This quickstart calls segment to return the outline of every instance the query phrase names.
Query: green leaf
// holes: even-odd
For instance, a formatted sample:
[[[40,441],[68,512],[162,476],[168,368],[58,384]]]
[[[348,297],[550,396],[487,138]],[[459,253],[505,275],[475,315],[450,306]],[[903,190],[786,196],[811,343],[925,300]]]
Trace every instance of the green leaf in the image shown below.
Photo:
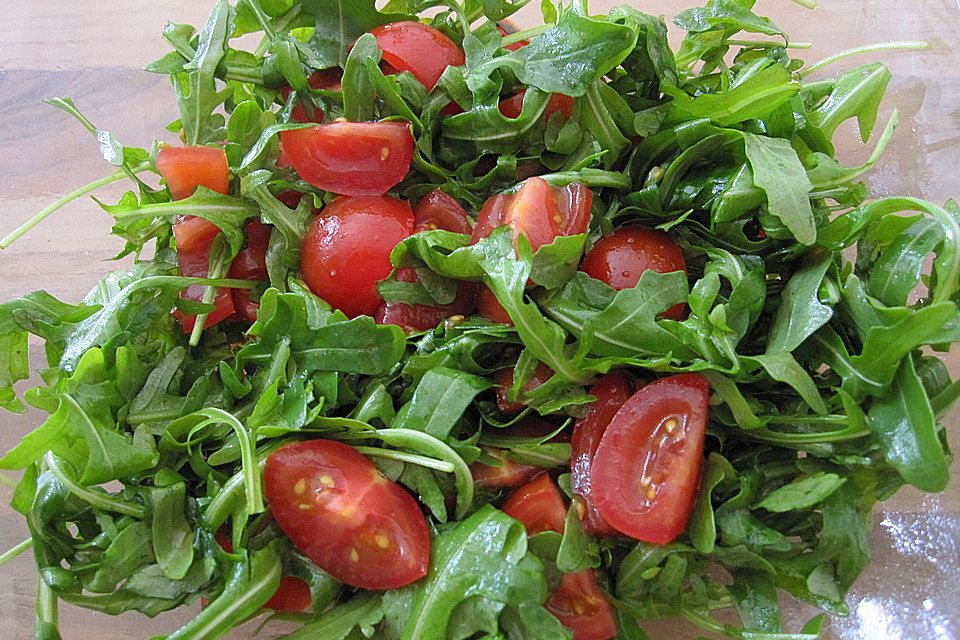
[[[735,606],[745,629],[754,630],[779,634],[781,629],[779,605],[774,577],[768,574],[758,572],[736,571],[733,575],[733,582],[730,588],[730,593],[733,598]],[[747,633],[743,636],[758,639],[756,635]]]
[[[707,118],[718,125],[727,126],[753,119],[757,119],[765,117],[800,91],[800,84],[794,80],[787,69],[779,65],[771,65],[745,81],[724,92],[706,93],[693,97],[674,87],[664,86],[664,91],[673,98],[667,120],[667,124],[675,124],[700,118]]]
[[[324,612],[317,618],[305,624],[295,631],[285,636],[286,640],[308,640],[318,638],[326,640],[346,640],[356,628],[362,630],[365,634],[382,620],[384,615],[384,610],[379,594],[372,592],[366,592],[357,595],[349,600],[334,607]]]
[[[492,386],[489,380],[460,371],[442,367],[431,370],[422,378],[414,391],[411,400],[399,411],[393,427],[420,430],[443,440],[448,437],[476,396]]]
[[[756,356],[744,357],[745,361],[753,362],[759,364],[772,379],[787,384],[793,388],[814,411],[822,415],[828,413],[828,408],[811,376],[797,361],[791,353],[781,351]]]
[[[601,563],[597,541],[584,532],[581,523],[576,504],[571,504],[567,513],[563,534],[556,557],[557,569],[563,573],[572,573],[598,567]]]
[[[731,33],[739,31],[744,31],[769,35],[781,35],[781,31],[767,18],[757,16],[750,9],[754,2],[744,2],[736,0],[710,0],[705,7],[692,8],[684,10],[675,18],[674,22],[678,27],[693,33],[723,29]]]
[[[711,452],[708,456],[703,469],[695,505],[687,528],[693,547],[698,551],[705,554],[711,553],[715,547],[716,537],[716,528],[712,498],[714,489],[724,481],[733,481],[736,477],[736,472],[727,460],[716,452]]]
[[[832,262],[830,257],[824,256],[802,267],[791,276],[784,289],[769,335],[767,346],[767,353],[774,353],[782,351],[791,352],[830,320],[834,311],[828,306],[821,303],[818,295],[821,284]]]
[[[342,82],[343,92],[343,116],[353,122],[366,122],[374,119],[375,108],[374,99],[374,87],[365,65],[365,59],[371,59],[375,62],[379,61],[380,54],[375,37],[368,33],[360,37],[355,43],[346,60]]]
[[[801,244],[810,245],[816,241],[817,230],[809,198],[812,187],[804,167],[789,141],[778,138],[771,138],[744,133],[745,148],[747,157],[753,170],[754,184],[766,194],[769,213],[781,221]]]
[[[186,519],[186,486],[182,481],[168,486],[147,489],[147,503],[149,507],[149,518],[151,523],[153,548],[158,563],[166,576],[172,580],[180,580],[186,575],[194,559],[194,550],[193,545],[194,531]]]
[[[833,473],[820,473],[795,480],[769,493],[757,506],[770,512],[781,513],[796,510],[812,508],[825,500],[847,480]]]
[[[944,229],[938,221],[928,218],[923,218],[912,225],[885,248],[870,270],[867,283],[871,294],[886,305],[893,306],[906,306],[909,295],[919,282],[927,256],[944,241]]]
[[[13,385],[17,382],[29,378],[28,343],[28,334],[24,331],[0,334],[0,408],[19,413],[23,412],[25,408],[17,398]]]
[[[363,34],[380,25],[412,19],[405,14],[381,13],[377,11],[374,0],[304,0],[301,4],[301,14],[310,18],[310,24],[314,30],[308,42],[310,48],[318,63],[318,68],[329,68],[343,65],[346,61],[350,45]]]
[[[832,138],[835,131],[841,123],[853,117],[857,118],[862,141],[866,142],[869,138],[876,120],[878,109],[892,75],[885,66],[878,62],[865,65],[841,74],[834,83],[834,87],[823,103],[814,111],[808,115],[809,121],[820,129],[828,139]]]

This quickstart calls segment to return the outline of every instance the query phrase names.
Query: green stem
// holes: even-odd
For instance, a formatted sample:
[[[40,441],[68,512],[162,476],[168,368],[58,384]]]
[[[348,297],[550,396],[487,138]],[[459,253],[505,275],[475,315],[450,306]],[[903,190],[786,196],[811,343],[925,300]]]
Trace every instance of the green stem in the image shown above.
[[[272,39],[276,36],[276,32],[275,32],[268,16],[265,15],[262,9],[259,5],[259,0],[246,0],[246,3],[251,10],[267,37]]]
[[[2,566],[14,558],[17,557],[32,547],[33,543],[32,538],[27,538],[12,548],[0,555],[0,566]]]
[[[926,49],[930,46],[927,42],[919,41],[904,41],[900,42],[895,42],[877,43],[849,49],[836,53],[813,64],[809,67],[799,72],[799,77],[803,78],[828,65],[851,56],[889,50],[921,50]]]
[[[50,637],[46,630],[41,629],[41,625],[48,626],[56,630],[58,623],[58,600],[56,595],[42,577],[38,575],[35,607],[36,623],[38,633],[37,637]]]
[[[805,8],[813,10],[817,8],[817,3],[813,0],[791,0],[795,3]]]
[[[227,480],[222,486],[220,490],[209,504],[203,514],[202,521],[207,528],[212,531],[218,530],[221,526],[235,510],[236,502],[240,500],[245,500],[245,476],[242,469]],[[261,474],[266,464],[266,454],[256,462]]]
[[[66,489],[92,506],[108,511],[131,516],[140,519],[144,518],[144,508],[139,505],[122,500],[108,494],[95,492],[78,484],[61,468],[58,460],[49,452],[45,457],[45,462],[50,470]]]
[[[516,32],[502,38],[501,46],[505,47],[512,44],[533,38],[555,27],[556,25],[552,23],[542,25]]]
[[[226,275],[232,262],[232,257],[228,255],[228,251],[224,237],[222,233],[217,236],[209,255],[208,278],[217,279]],[[189,345],[194,348],[198,345],[209,313],[202,313],[196,316],[195,321],[189,340]],[[217,288],[213,286],[207,286],[200,301],[205,304],[213,304],[217,293]]]
[[[725,44],[729,45],[751,47],[759,47],[774,48],[782,46],[789,49],[811,49],[814,43],[806,42],[791,42],[786,44],[776,41],[741,40],[737,39],[730,39],[725,41]]]
[[[453,473],[456,467],[452,463],[424,456],[398,451],[366,446],[353,446],[356,450],[365,455],[386,458],[414,464],[445,473]]]
[[[119,181],[127,177],[127,171],[123,168],[119,168],[107,176],[83,186],[63,196],[32,217],[0,241],[0,249],[6,249],[22,236],[59,209],[73,201],[99,188]],[[152,166],[149,162],[144,162],[130,169],[134,174],[141,173],[147,170]]]

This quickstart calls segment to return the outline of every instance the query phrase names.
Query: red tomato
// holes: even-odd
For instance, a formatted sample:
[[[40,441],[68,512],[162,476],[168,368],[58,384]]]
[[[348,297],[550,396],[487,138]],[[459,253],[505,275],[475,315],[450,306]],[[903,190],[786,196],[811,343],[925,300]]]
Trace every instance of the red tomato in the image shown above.
[[[608,598],[599,588],[597,570],[589,569],[580,572],[563,574],[559,587],[548,599],[545,606],[562,624],[572,630],[574,640],[608,640],[617,636],[617,625],[614,610]]]
[[[591,492],[590,478],[592,462],[604,432],[613,417],[634,392],[630,379],[623,371],[614,371],[605,375],[588,392],[597,398],[589,407],[588,416],[577,421],[573,430],[570,466],[572,491],[582,499],[583,513],[581,518],[584,531],[594,535],[617,535],[617,531],[608,525],[603,519],[593,503]]]
[[[453,41],[439,30],[419,22],[403,21],[380,26],[371,31],[377,41],[378,46],[382,51],[383,61],[398,71],[408,71],[429,90],[433,89],[439,79],[448,66],[461,66],[465,64],[464,53]]]
[[[486,285],[479,285],[477,299],[477,307],[479,314],[491,321],[498,323],[512,326],[513,322],[505,308],[500,304],[495,295]]]
[[[435,328],[446,319],[456,316],[465,316],[470,314],[476,305],[476,284],[469,282],[458,282],[457,295],[453,302],[445,305],[432,306],[419,304],[410,305],[394,302],[384,302],[380,304],[375,315],[376,321],[381,324],[393,324],[401,327],[408,333],[416,331],[423,331]],[[397,280],[403,282],[417,282],[415,270],[410,269],[399,269],[397,273]]]
[[[564,121],[569,120],[573,113],[573,108],[575,103],[575,99],[569,96],[562,94],[552,94],[544,112],[544,118],[548,120],[555,113],[561,113]],[[522,90],[513,96],[504,100],[499,103],[499,110],[503,116],[513,119],[518,118],[522,112],[523,99],[526,91]]]
[[[303,240],[301,256],[301,273],[311,291],[350,317],[374,314],[382,300],[377,289],[377,283],[387,277],[393,269],[388,257],[396,245],[412,233],[414,226],[412,210],[407,202],[388,197],[367,197],[339,197],[320,212],[311,224]]]
[[[593,461],[591,476],[591,496],[604,520],[623,534],[636,539],[657,544],[668,544],[683,531],[693,507],[702,463],[710,390],[708,380],[699,374],[682,374],[659,379],[636,392],[615,415],[603,435]]]
[[[308,584],[296,576],[282,576],[277,592],[264,604],[264,608],[280,612],[294,613],[303,611],[312,607],[312,598]],[[225,531],[221,529],[215,535],[215,540],[225,550],[232,553],[233,547],[230,539]]]
[[[247,223],[245,230],[247,244],[234,259],[228,275],[231,278],[266,281],[268,277],[266,265],[266,254],[272,230],[270,226],[254,220]],[[251,300],[252,291],[248,289],[232,289],[232,295],[235,312],[240,319],[250,322],[256,321],[259,304]]]
[[[204,146],[193,146],[179,147],[165,146],[159,150],[156,163],[157,168],[169,188],[173,201],[190,197],[199,185],[226,195],[229,188],[229,168],[224,149]]]
[[[427,574],[430,551],[430,539],[426,521],[414,498],[397,484],[382,476],[370,461],[348,445],[332,440],[310,440],[287,445],[269,454],[264,472],[264,490],[273,516],[297,548],[336,579],[353,587],[382,590],[403,587]]]
[[[685,259],[680,247],[663,232],[637,227],[626,227],[600,239],[586,255],[581,265],[580,270],[618,290],[632,287],[636,285],[644,271],[651,269],[659,273],[682,271],[686,272]],[[682,320],[685,314],[686,304],[680,303],[665,311],[662,316],[669,319]]]
[[[309,128],[283,131],[280,135],[285,156],[296,172],[307,182],[324,190],[343,195],[360,196],[372,196],[381,195],[402,181],[409,171],[414,149],[414,142],[409,124],[402,122],[335,122]]]
[[[316,71],[307,78],[309,87],[316,90],[321,89],[335,91],[340,91],[341,85],[342,71],[338,68],[326,69],[328,70]],[[311,103],[305,107],[306,101],[301,99],[291,112],[292,120],[303,123],[311,122],[322,123],[324,119],[324,114],[321,110]],[[288,99],[293,90],[289,85],[280,89],[280,94],[285,103]],[[308,115],[308,107],[312,115]]]
[[[472,233],[472,228],[466,210],[453,198],[440,189],[436,189],[421,199],[414,210],[415,223],[418,231],[439,229],[468,235]]]
[[[178,250],[178,264],[180,275],[192,277],[207,277],[209,266],[209,254],[210,244],[205,247],[197,248],[191,251]],[[213,302],[215,309],[207,315],[204,324],[204,328],[209,328],[235,314],[235,308],[232,294],[230,289],[217,288]],[[195,302],[201,302],[206,289],[204,285],[190,285],[181,294],[182,299]],[[185,333],[191,333],[196,323],[196,316],[185,314],[178,310],[174,310],[173,314],[180,322]]]
[[[502,507],[503,512],[521,522],[530,536],[544,531],[554,531],[562,534],[564,530],[567,510],[562,497],[556,485],[547,473],[543,473],[512,492]]]
[[[504,48],[511,51],[515,51],[529,44],[529,42],[525,40],[522,40],[506,46]],[[499,23],[496,26],[501,35],[505,37],[512,34]]]
[[[298,207],[301,200],[305,194],[301,192],[293,190],[284,190],[276,195],[276,199],[283,203],[286,206],[291,209],[295,209]]]
[[[516,462],[509,459],[499,454],[496,449],[484,447],[484,451],[501,462],[500,466],[487,465],[477,462],[470,465],[474,482],[481,486],[493,488],[513,487],[525,482],[541,471],[541,468]]]
[[[219,227],[202,218],[191,216],[178,216],[173,228],[178,254],[187,254],[209,250],[211,244],[220,231]]]
[[[515,413],[523,409],[526,405],[508,400],[507,395],[514,382],[514,368],[506,368],[495,372],[492,379],[496,385],[496,401],[498,409],[504,413]],[[523,387],[524,392],[529,393],[546,383],[555,373],[550,367],[541,362],[537,366],[532,376]]]

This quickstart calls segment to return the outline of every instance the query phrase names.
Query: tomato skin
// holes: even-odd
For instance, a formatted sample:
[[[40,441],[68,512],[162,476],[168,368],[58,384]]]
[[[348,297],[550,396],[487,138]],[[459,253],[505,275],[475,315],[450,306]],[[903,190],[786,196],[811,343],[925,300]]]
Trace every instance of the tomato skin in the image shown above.
[[[231,278],[265,281],[269,279],[266,264],[266,253],[273,228],[253,219],[245,226],[246,245],[235,257],[227,276]],[[252,291],[248,289],[232,289],[232,297],[236,315],[241,319],[250,322],[256,322],[259,304],[251,300]]]
[[[336,579],[348,585],[360,588],[382,590],[402,587],[426,575],[429,561],[430,541],[426,520],[413,497],[398,485],[382,476],[369,460],[348,445],[332,440],[310,440],[286,445],[270,454],[264,472],[264,489],[271,510],[278,523],[297,548]]]
[[[506,397],[514,382],[514,368],[506,368],[496,371],[493,375],[493,380],[497,387],[495,392],[497,407],[502,413],[517,413],[527,405],[511,401]],[[531,392],[545,383],[556,373],[548,366],[540,361],[531,377],[523,387],[525,393]]]
[[[667,273],[677,271],[686,271],[685,259],[681,249],[669,236],[662,232],[638,227],[625,227],[599,240],[584,257],[580,269],[592,277],[602,281],[619,291],[636,285],[644,271],[651,269],[659,273]],[[662,317],[680,321],[685,317],[686,304],[680,303],[661,313]]]
[[[560,113],[564,121],[568,120],[572,117],[575,99],[569,96],[562,94],[551,94],[543,115],[544,119],[549,120],[554,113]],[[521,117],[523,100],[526,90],[521,90],[515,95],[500,102],[498,108],[503,116],[513,119]]]
[[[275,593],[263,606],[274,611],[293,613],[300,612],[312,608],[312,598],[308,584],[298,577],[285,575],[281,577],[280,585]],[[217,531],[214,537],[216,541],[228,554],[233,552],[232,543],[225,530],[221,529]]]
[[[178,254],[189,254],[209,250],[211,244],[220,231],[219,227],[204,219],[194,216],[178,216],[173,228]]]
[[[280,133],[284,156],[303,180],[317,187],[340,195],[357,196],[379,196],[401,182],[409,172],[414,150],[414,142],[409,124],[402,122],[335,122],[304,129],[288,130]]]
[[[425,196],[420,200],[414,209],[414,216],[417,231],[440,229],[456,233],[469,235],[473,232],[466,210],[452,197],[440,189],[436,189]]]
[[[472,473],[474,482],[479,485],[490,488],[500,488],[517,486],[529,480],[538,473],[542,472],[542,468],[516,462],[500,455],[495,448],[484,447],[484,452],[502,462],[501,466],[497,467],[476,462],[469,466]]]
[[[210,246],[198,248],[190,252],[178,251],[178,264],[180,275],[191,277],[207,277],[209,266],[209,254]],[[232,293],[230,289],[217,288],[213,302],[215,309],[207,315],[204,324],[204,329],[209,328],[234,315],[235,309]],[[206,289],[204,285],[191,285],[181,292],[181,298],[188,301],[201,302]],[[191,334],[196,323],[196,316],[185,314],[178,309],[174,309],[173,314],[180,322],[185,333]]]
[[[333,68],[314,72],[306,79],[311,89],[337,91],[341,89],[342,70],[338,68]],[[294,107],[291,112],[291,119],[296,122],[304,123],[313,122],[319,124],[325,119],[323,111],[311,104],[311,114],[308,115],[307,107],[301,99]],[[284,102],[288,101],[293,89],[289,85],[280,89],[280,94]]]
[[[700,374],[680,374],[653,381],[632,395],[612,419],[601,439],[591,470],[591,493],[594,503],[605,521],[626,536],[654,544],[668,544],[684,530],[694,504],[702,463],[710,390],[709,382]]]
[[[364,196],[338,198],[320,212],[311,223],[303,240],[301,255],[301,273],[311,291],[348,316],[373,315],[382,301],[376,284],[391,274],[390,253],[397,244],[412,233],[414,226],[413,213],[408,203],[394,198]]]
[[[508,313],[498,300],[493,292],[485,285],[480,284],[478,288],[477,303],[477,309],[480,315],[493,322],[510,326],[513,326],[513,322]]]
[[[583,513],[581,520],[584,531],[592,535],[618,535],[618,532],[605,522],[593,502],[591,491],[590,477],[593,460],[605,430],[614,416],[633,393],[633,385],[630,378],[622,371],[618,370],[605,374],[588,392],[597,398],[589,407],[588,415],[575,423],[571,443],[572,448],[570,464],[571,474],[571,484],[574,493],[582,499]]]
[[[580,572],[563,574],[559,587],[548,599],[545,606],[563,625],[572,630],[574,640],[609,640],[617,635],[618,630],[614,610],[608,598],[599,588],[597,571],[592,568]]]
[[[174,201],[190,197],[199,185],[214,191],[225,194],[229,191],[229,168],[225,152],[222,148],[203,146],[189,146],[179,147],[165,146],[160,149],[156,162],[157,168],[167,185]]]
[[[553,531],[563,534],[567,510],[562,497],[556,485],[547,473],[542,473],[513,492],[501,508],[503,512],[521,522],[530,536],[545,531]]]
[[[377,45],[382,50],[383,61],[398,71],[408,71],[429,91],[433,88],[448,66],[461,66],[465,64],[464,52],[448,37],[439,30],[419,22],[411,21],[402,21],[374,28],[371,32],[377,40]]]

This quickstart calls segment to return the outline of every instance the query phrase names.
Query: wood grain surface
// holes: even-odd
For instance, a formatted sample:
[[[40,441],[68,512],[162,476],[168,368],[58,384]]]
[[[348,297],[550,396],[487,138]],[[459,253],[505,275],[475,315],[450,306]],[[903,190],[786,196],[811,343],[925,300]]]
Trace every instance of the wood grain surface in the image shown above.
[[[109,172],[92,138],[67,115],[41,102],[55,96],[72,97],[92,121],[130,145],[148,146],[153,138],[173,141],[164,125],[177,116],[168,80],[139,70],[168,50],[159,33],[166,20],[200,24],[209,10],[210,0],[6,0],[0,4],[0,20],[4,25],[0,58],[0,236],[61,195]],[[960,8],[956,0],[826,0],[812,13],[785,0],[760,0],[757,12],[771,17],[796,40],[816,43],[800,56],[811,61],[845,48],[881,41],[925,40],[932,46],[920,52],[877,54],[896,74],[881,120],[895,107],[901,110],[901,125],[888,152],[868,181],[877,194],[903,193],[940,201],[960,194],[960,51]],[[872,543],[876,557],[849,597],[851,616],[830,622],[829,638],[849,640],[960,638],[960,483],[955,479],[946,493],[935,497],[904,491],[877,511]],[[31,290],[44,289],[71,302],[79,299],[113,263],[106,262],[122,245],[109,235],[110,219],[86,199],[69,206],[0,255],[0,301]],[[173,630],[190,612],[179,611],[151,620],[129,615],[116,618],[64,606],[61,612],[64,640],[139,639]],[[15,640],[32,637],[34,573],[28,553],[0,569],[0,625]],[[24,520],[7,506],[11,491],[0,486],[0,551],[26,537]],[[34,412],[22,416],[0,415],[0,452],[10,448],[42,418]],[[666,621],[649,625],[653,637],[669,640],[703,635],[680,621]],[[672,16],[693,0],[638,1],[628,3],[644,11]],[[867,154],[849,127],[840,154],[851,162]],[[787,605],[784,616],[794,630],[813,612],[798,605]],[[540,17],[533,1],[517,19],[522,24],[532,24]],[[955,413],[949,420],[956,451],[960,421]],[[120,185],[97,194],[108,201],[123,193]],[[617,2],[595,0],[590,6],[598,14]],[[252,626],[231,637],[253,638]],[[954,356],[950,366],[956,376],[960,369]],[[838,68],[855,64],[860,60],[841,63]],[[269,628],[263,638],[278,634]]]

